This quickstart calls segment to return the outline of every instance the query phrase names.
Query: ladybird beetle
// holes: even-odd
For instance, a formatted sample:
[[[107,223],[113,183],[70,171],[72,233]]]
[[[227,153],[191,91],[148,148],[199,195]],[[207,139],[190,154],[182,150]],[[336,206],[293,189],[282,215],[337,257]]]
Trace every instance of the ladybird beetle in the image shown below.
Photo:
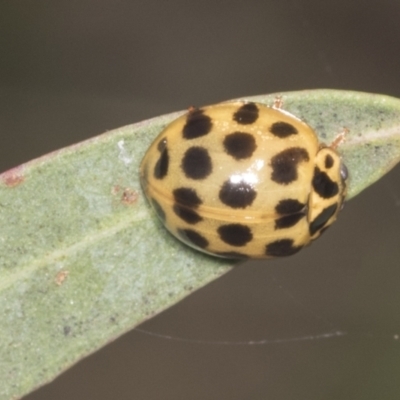
[[[193,108],[167,126],[154,141],[145,155],[140,167],[141,183],[147,198],[167,229],[181,241],[205,253],[228,258],[268,258],[292,255],[321,235],[324,230],[335,221],[345,199],[347,171],[336,149],[336,141],[331,147],[320,144],[314,131],[305,123],[293,115],[281,109],[279,105],[271,107],[252,102],[229,102],[198,108]]]

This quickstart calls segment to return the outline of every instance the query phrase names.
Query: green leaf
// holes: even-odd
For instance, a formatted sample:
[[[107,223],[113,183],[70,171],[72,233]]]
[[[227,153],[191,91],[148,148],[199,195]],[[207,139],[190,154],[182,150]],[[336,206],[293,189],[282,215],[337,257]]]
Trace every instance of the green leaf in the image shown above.
[[[115,130],[80,144],[67,148],[13,169],[0,175],[0,306],[2,313],[0,336],[0,399],[17,398],[46,383],[74,363],[140,323],[175,303],[190,293],[230,270],[232,262],[206,256],[184,246],[166,232],[151,211],[142,194],[138,179],[138,167],[145,150],[165,125],[182,113],[174,113]],[[322,141],[329,144],[345,128],[350,130],[339,149],[350,172],[349,198],[353,197],[388,171],[399,161],[400,151],[400,100],[385,96],[330,90],[281,93],[285,109],[305,120],[316,130]],[[272,105],[276,95],[272,95],[245,98]]]

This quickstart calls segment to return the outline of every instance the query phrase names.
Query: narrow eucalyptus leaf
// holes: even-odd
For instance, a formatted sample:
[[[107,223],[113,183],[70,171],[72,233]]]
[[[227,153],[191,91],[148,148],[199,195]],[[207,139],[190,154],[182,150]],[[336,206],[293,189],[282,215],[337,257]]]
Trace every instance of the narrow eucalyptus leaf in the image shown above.
[[[178,112],[121,128],[87,141],[53,153],[15,168],[0,175],[0,307],[2,316],[0,326],[0,399],[18,398],[49,381],[74,363],[140,323],[177,302],[190,293],[230,270],[233,262],[207,256],[186,247],[167,233],[150,210],[142,194],[138,178],[138,167],[146,149],[162,129],[182,112]],[[331,90],[313,90],[245,98],[271,105],[277,95],[282,96],[283,108],[303,119],[316,130],[322,142],[330,144],[338,134],[347,128],[346,141],[338,147],[350,172],[348,200],[380,178],[398,162],[400,154],[400,101],[386,96]]]

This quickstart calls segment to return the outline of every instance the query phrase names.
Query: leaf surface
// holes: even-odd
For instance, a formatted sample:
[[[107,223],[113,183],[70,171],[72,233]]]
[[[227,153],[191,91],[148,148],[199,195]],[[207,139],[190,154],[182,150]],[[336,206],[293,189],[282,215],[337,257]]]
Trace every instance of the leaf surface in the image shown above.
[[[108,132],[90,140],[53,153],[6,172],[0,175],[0,307],[2,311],[0,335],[0,399],[18,398],[49,381],[74,363],[147,319],[179,301],[187,295],[230,270],[234,262],[207,256],[186,247],[167,233],[153,214],[142,194],[138,178],[138,167],[146,149],[163,128],[182,112],[163,116]],[[284,109],[303,119],[315,129],[322,142],[329,144],[345,127],[350,131],[339,149],[350,174],[348,199],[361,192],[396,165],[400,156],[400,100],[380,95],[330,90],[313,90],[298,92],[281,93]],[[277,94],[245,98],[271,105]]]

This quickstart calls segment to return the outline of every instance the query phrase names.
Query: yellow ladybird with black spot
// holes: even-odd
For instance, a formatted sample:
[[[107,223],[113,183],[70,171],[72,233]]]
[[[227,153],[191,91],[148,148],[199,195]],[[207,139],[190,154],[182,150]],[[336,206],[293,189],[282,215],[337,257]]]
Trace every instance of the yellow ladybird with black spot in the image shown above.
[[[218,104],[201,108],[194,108],[168,125],[149,148],[142,162],[140,171],[142,187],[149,201],[167,229],[175,236],[190,246],[209,254],[231,258],[266,258],[292,255],[316,238],[335,221],[345,198],[347,171],[334,147],[328,147],[320,144],[315,133],[307,124],[277,106],[271,107],[251,102],[231,102]]]

